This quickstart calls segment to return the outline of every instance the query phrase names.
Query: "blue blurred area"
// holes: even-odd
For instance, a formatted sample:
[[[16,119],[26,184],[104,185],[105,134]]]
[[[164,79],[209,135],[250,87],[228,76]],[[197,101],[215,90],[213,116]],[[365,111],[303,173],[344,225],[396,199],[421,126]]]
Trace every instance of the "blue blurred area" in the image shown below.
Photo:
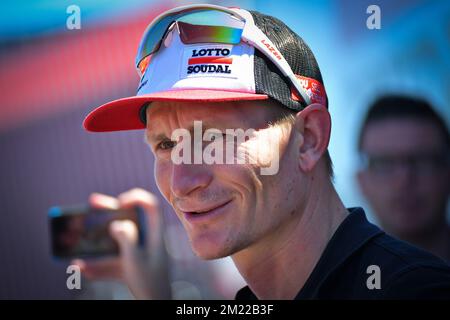
[[[137,186],[158,192],[152,176],[153,159],[143,143],[140,132],[123,132],[95,135],[82,131],[81,123],[85,115],[96,106],[116,98],[134,94],[138,80],[134,70],[131,49],[138,46],[134,42],[126,46],[124,39],[108,35],[123,32],[134,35],[143,33],[132,23],[139,17],[159,13],[158,9],[193,3],[185,1],[130,0],[126,1],[56,1],[2,1],[0,14],[0,92],[19,98],[22,104],[4,100],[0,109],[0,148],[3,154],[0,164],[0,193],[1,197],[0,252],[6,257],[0,266],[0,298],[72,298],[74,294],[66,291],[64,265],[56,265],[49,257],[46,218],[48,208],[58,204],[83,202],[94,191],[116,194]],[[335,166],[336,186],[347,206],[366,206],[353,178],[357,167],[356,144],[360,123],[370,102],[383,93],[400,92],[426,96],[450,124],[450,1],[390,0],[376,1],[381,10],[381,30],[368,30],[366,8],[376,2],[370,0],[314,1],[248,1],[214,1],[209,3],[239,6],[275,16],[284,21],[307,42],[316,56],[323,75],[333,121],[330,151]],[[202,297],[220,297],[227,295],[218,288],[202,288],[204,270],[208,270],[208,264],[192,265],[192,257],[184,251],[172,254],[183,263],[186,270],[200,270],[194,278],[187,281],[178,269],[178,283],[185,287],[188,282],[200,283],[198,295]],[[66,7],[73,4],[80,6],[82,30],[68,32]],[[22,89],[48,82],[53,84],[41,95],[48,98],[59,92],[56,98],[39,100],[40,93]],[[71,60],[39,67],[41,58],[50,61],[59,57],[59,51]],[[75,62],[80,70],[71,70],[68,75],[63,67]],[[16,117],[26,105],[36,103],[35,108]],[[97,77],[95,66],[104,66],[102,77]],[[10,78],[17,68],[22,74],[19,80]],[[19,54],[28,61],[15,61]],[[108,27],[113,24],[118,26],[113,33]],[[176,228],[171,230],[174,236],[180,236]],[[32,64],[32,70],[28,65],[21,67],[24,62]],[[115,59],[121,59],[120,69]],[[57,85],[65,82],[63,89]],[[46,109],[46,103],[54,105]],[[187,240],[180,238],[178,244]]]
[[[153,0],[129,0],[125,1],[115,0],[111,1],[107,0],[90,1],[88,0],[69,0],[23,1],[4,1],[1,6],[0,33],[0,41],[13,40],[18,38],[38,36],[45,34],[49,36],[55,33],[66,31],[66,21],[67,17],[66,10],[70,5],[76,5],[81,8],[82,25],[99,24],[117,19],[124,19],[128,15],[132,15],[142,9],[149,8],[157,2]]]

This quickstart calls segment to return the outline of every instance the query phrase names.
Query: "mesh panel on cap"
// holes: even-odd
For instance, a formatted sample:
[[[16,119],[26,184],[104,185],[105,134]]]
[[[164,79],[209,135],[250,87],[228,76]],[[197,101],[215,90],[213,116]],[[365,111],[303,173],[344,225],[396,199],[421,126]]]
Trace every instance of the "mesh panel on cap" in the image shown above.
[[[249,11],[252,15],[256,26],[264,32],[277,48],[287,61],[295,74],[314,79],[323,84],[321,73],[316,60],[311,50],[301,37],[300,37],[281,21],[274,17],[262,14],[255,11]],[[256,93],[264,93],[291,109],[300,110],[305,107],[304,103],[291,99],[290,80],[286,79],[274,64],[259,51],[255,49],[255,79]],[[328,107],[328,98],[327,103],[326,107]]]

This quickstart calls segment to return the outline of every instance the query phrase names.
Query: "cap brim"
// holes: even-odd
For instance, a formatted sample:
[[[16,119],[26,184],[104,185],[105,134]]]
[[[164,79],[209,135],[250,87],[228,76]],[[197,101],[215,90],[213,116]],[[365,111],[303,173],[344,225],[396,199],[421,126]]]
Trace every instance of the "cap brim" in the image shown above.
[[[190,101],[205,102],[219,102],[249,100],[267,100],[269,96],[262,94],[244,93],[228,91],[193,89],[186,89],[182,90],[175,90],[159,92],[140,96],[136,96],[119,99],[105,104],[90,112],[84,120],[83,125],[86,130],[92,132],[100,132],[144,129],[145,125],[140,119],[139,114],[141,107],[146,103],[154,101],[173,101],[186,102]]]

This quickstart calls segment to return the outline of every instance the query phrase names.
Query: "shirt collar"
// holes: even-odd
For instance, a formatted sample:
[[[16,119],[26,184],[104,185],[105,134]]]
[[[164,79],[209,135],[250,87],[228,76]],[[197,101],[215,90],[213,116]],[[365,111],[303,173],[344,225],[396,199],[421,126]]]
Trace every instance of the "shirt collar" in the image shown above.
[[[327,279],[329,275],[341,265],[360,248],[371,239],[383,233],[378,227],[370,223],[367,219],[363,208],[349,208],[348,210],[350,213],[338,228],[330,240],[316,266],[303,287],[297,295],[295,299],[306,299],[315,295],[316,291],[320,288],[322,283]]]
[[[349,208],[348,210],[350,213],[339,226],[328,243],[319,260],[305,284],[294,299],[307,299],[314,296],[316,292],[328,277],[335,270],[341,265],[355,252],[371,239],[384,232],[369,222],[366,218],[363,208]],[[247,285],[237,292],[236,299],[256,299],[256,297]]]

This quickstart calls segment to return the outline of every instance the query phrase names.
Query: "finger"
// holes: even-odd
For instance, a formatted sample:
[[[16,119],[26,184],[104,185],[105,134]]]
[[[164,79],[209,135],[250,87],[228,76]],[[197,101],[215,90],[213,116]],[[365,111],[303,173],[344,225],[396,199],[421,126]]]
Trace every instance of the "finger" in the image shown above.
[[[130,220],[115,220],[110,225],[110,233],[113,238],[118,242],[119,248],[123,259],[130,259],[134,255],[134,251],[136,248],[138,240],[138,232],[136,224]]]
[[[121,208],[130,208],[136,206],[140,206],[144,209],[151,214],[158,214],[159,208],[159,202],[157,197],[151,193],[143,189],[139,188],[135,188],[118,195],[118,200]]]
[[[100,208],[121,209],[128,209],[138,206],[144,209],[147,215],[149,235],[147,238],[149,244],[146,250],[142,250],[137,244],[138,240],[138,229],[136,224],[130,220],[116,220],[111,223],[109,229],[111,235],[117,242],[119,246],[120,256],[113,264],[105,264],[101,262],[91,263],[84,261],[85,265],[81,267],[85,272],[86,276],[95,279],[117,276],[117,270],[121,271],[120,275],[125,281],[134,295],[141,298],[170,297],[170,289],[167,271],[168,269],[166,256],[162,239],[162,218],[159,207],[158,200],[153,194],[143,189],[136,188],[123,193],[116,198],[101,194],[91,194],[90,203]]]
[[[139,188],[136,188],[123,193],[118,196],[118,200],[120,204],[120,207],[127,208],[138,206],[142,207],[147,214],[147,227],[149,231],[149,235],[148,239],[150,246],[157,246],[161,245],[163,228],[163,219],[159,204],[158,198],[151,193],[143,189]]]
[[[74,259],[76,260],[72,260],[70,264],[73,265],[78,266],[80,269],[82,273],[85,268],[85,261],[81,259]]]
[[[123,274],[121,262],[118,257],[112,258],[105,258],[100,260],[90,261],[80,259],[72,260],[71,264],[79,266],[80,270],[84,277],[90,280],[123,280]]]
[[[118,209],[119,207],[119,201],[115,198],[104,194],[98,193],[92,193],[89,197],[89,203],[92,207],[102,209]]]
[[[153,274],[146,255],[137,248],[138,232],[137,227],[134,222],[127,220],[113,221],[110,227],[110,231],[112,235],[117,241],[119,245],[121,254],[121,259],[124,277],[131,291],[135,297],[152,297],[152,288],[154,285]]]

